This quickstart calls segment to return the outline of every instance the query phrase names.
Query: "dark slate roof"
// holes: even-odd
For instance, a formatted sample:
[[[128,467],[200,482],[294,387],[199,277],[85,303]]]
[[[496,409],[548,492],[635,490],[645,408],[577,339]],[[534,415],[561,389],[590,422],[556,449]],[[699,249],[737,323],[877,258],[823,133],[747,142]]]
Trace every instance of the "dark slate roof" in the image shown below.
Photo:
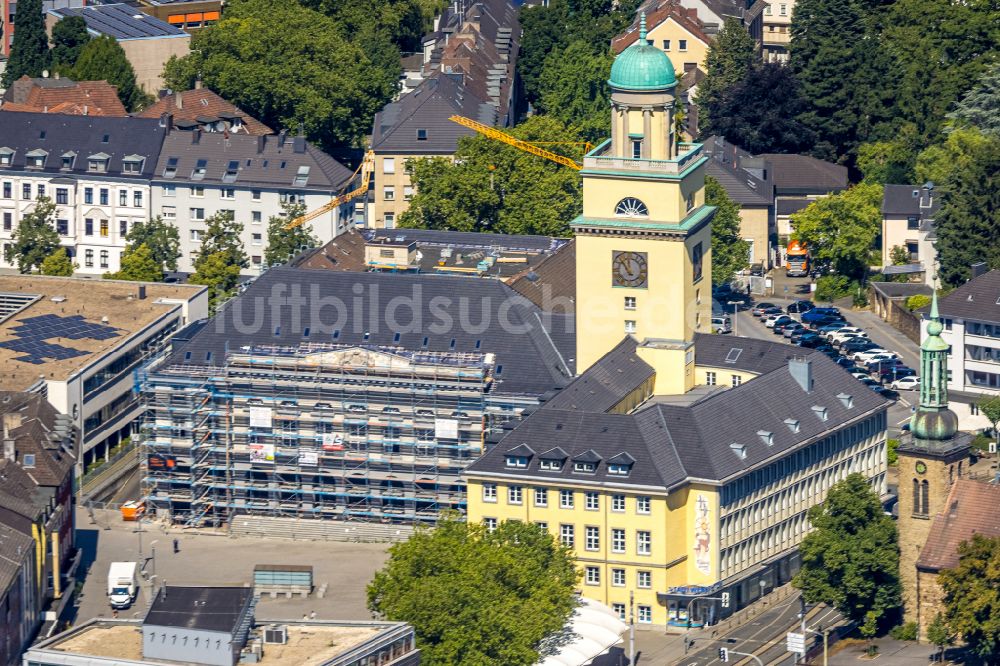
[[[526,271],[522,271],[515,279],[510,282],[512,288],[545,310],[555,310],[570,313],[575,311],[576,284],[575,241],[571,241],[553,253],[548,255],[539,263]]]
[[[967,282],[939,300],[939,309],[942,316],[1000,323],[1000,270],[992,270]]]
[[[848,171],[846,167],[809,156],[793,154],[763,154],[758,156],[770,164],[770,176],[775,188],[776,194],[813,194],[820,195],[843,190],[848,187]]]
[[[730,199],[742,206],[766,207],[771,205],[771,200],[746,185],[746,180],[738,173],[713,159],[708,162],[707,169],[707,175],[712,176],[722,185]]]
[[[0,171],[26,171],[26,153],[40,148],[48,152],[44,169],[37,170],[48,174],[84,175],[103,175],[129,179],[147,179],[152,178],[165,133],[158,120],[147,119],[89,116],[0,111],[0,149],[5,147],[16,150],[11,167],[0,167]],[[110,158],[107,172],[99,174],[88,173],[88,156],[101,153],[108,154]],[[126,174],[122,172],[124,156],[139,155],[145,157],[140,174]],[[72,169],[63,171],[61,157],[66,152],[77,153]]]
[[[773,204],[774,194],[774,187],[771,181],[749,172],[740,165],[745,161],[754,159],[751,155],[740,148],[727,142],[723,138],[712,136],[703,143],[705,154],[711,158],[708,163],[707,172],[722,185],[730,199],[743,206],[769,206]]]
[[[212,322],[171,355],[167,364],[222,365],[227,349],[237,351],[243,346],[266,345],[296,346],[308,342],[416,350],[493,353],[496,365],[494,393],[539,396],[568,382],[572,376],[575,341],[572,318],[544,313],[500,281],[436,275],[405,275],[373,272],[355,273],[282,267],[269,270]],[[293,317],[284,296],[299,293],[307,303],[340,298],[350,312],[335,341],[330,331],[320,336],[321,328],[330,328],[337,315],[332,306],[318,313],[319,321],[314,321],[308,306],[300,310],[302,317]],[[387,304],[413,298],[420,324],[414,325],[409,306],[398,307],[393,314],[400,330],[394,330],[386,318]],[[508,333],[499,323],[504,316],[516,330]],[[259,317],[260,328],[249,331],[247,326],[237,322],[253,322]],[[461,331],[461,321],[486,330]],[[365,308],[359,311],[352,308],[355,299],[362,299]],[[305,326],[311,328],[309,339],[303,336]],[[452,324],[445,327],[445,312]],[[278,303],[273,302],[272,292],[278,294]]]
[[[815,200],[804,198],[779,198],[776,202],[776,214],[781,215],[789,215],[797,212],[803,209]]]
[[[922,186],[916,185],[894,184],[886,184],[884,188],[882,211],[884,215],[918,216],[932,218],[940,206],[940,196],[933,196],[929,208],[921,208],[920,204],[922,192]],[[914,196],[914,192],[918,192],[918,196]]]
[[[933,571],[954,568],[959,564],[958,545],[964,541],[971,540],[974,534],[980,534],[988,538],[1000,537],[1000,514],[995,510],[1000,503],[1000,485],[959,478],[952,487],[942,512],[935,516],[929,534],[916,565],[920,569]]]
[[[605,413],[596,408],[618,402],[609,397],[591,409],[564,409],[558,395],[526,418],[468,468],[468,474],[500,474],[527,477],[673,488],[693,478],[718,483],[766,463],[854,420],[888,409],[888,401],[862,386],[824,355],[777,343],[748,341],[746,361],[739,366],[763,373],[738,387],[716,391],[687,405],[650,401],[629,415]],[[576,457],[591,448],[603,459],[595,474],[575,473],[570,465],[553,472],[541,470],[533,458],[524,469],[506,467],[505,452],[522,444],[538,449],[559,445]],[[787,368],[787,359],[804,353],[814,380],[810,392],[803,389]],[[637,461],[627,477],[607,475],[607,460],[625,452]],[[718,353],[708,340],[725,336],[697,336],[696,357],[701,365]],[[571,388],[591,374],[604,374],[614,369],[596,364],[567,388]],[[793,418],[799,422],[799,432],[792,432],[784,420]],[[621,345],[602,360],[621,358]],[[826,408],[827,420],[819,418],[813,406]],[[772,434],[770,445],[764,442],[759,430]],[[732,444],[744,446],[745,458],[737,454]],[[839,396],[851,396],[850,408]],[[620,400],[628,390],[627,382],[621,388]]]
[[[932,287],[923,283],[876,282],[872,282],[871,285],[875,290],[884,296],[890,298],[904,298],[915,295],[921,294],[931,296],[933,291]]]
[[[253,594],[252,587],[194,587],[166,586],[160,590],[150,607],[144,621],[145,625],[163,626],[217,632],[233,633],[243,617],[244,612]]]
[[[622,398],[655,374],[654,369],[636,355],[637,342],[632,336],[626,336],[618,345],[596,362],[584,373],[575,379],[546,403],[545,409],[560,409],[570,411],[583,411],[606,412],[620,402]]]
[[[375,115],[371,146],[376,153],[425,154],[447,155],[455,152],[460,137],[472,135],[474,131],[447,119],[457,114],[492,126],[496,121],[496,111],[494,107],[468,91],[462,83],[447,74],[438,73],[423,81],[416,89],[384,107]],[[426,139],[418,140],[418,130],[426,130]]]
[[[695,335],[696,365],[726,368],[731,368],[758,374],[766,373],[786,365],[789,358],[802,355],[803,350],[798,347],[777,342],[752,338],[699,333]]]
[[[352,228],[339,235],[323,246],[306,251],[295,260],[294,266],[301,268],[355,272],[361,272],[366,270],[365,256],[365,239],[357,229]]]
[[[34,542],[32,537],[5,525],[0,524],[0,594],[5,594],[18,575],[24,563],[28,553],[33,547]]]
[[[76,461],[75,450],[75,431],[68,426],[68,417],[59,420],[59,413],[42,395],[20,392],[0,391],[0,418],[5,414],[15,414],[20,417],[21,425],[10,430],[10,435],[14,442],[17,462],[23,465],[25,454],[35,455],[34,466],[24,468],[34,483],[42,486],[59,487],[67,480]]]
[[[186,37],[187,33],[180,29],[150,15],[142,13],[129,4],[119,3],[118,4],[90,5],[85,7],[52,9],[48,12],[60,18],[72,16],[82,16],[87,24],[88,31],[97,35],[107,35],[119,40],[171,37]]]
[[[242,187],[253,186],[301,190],[340,191],[352,177],[351,171],[302,137],[279,136],[255,136],[195,131],[169,132],[164,141],[154,176],[158,182],[168,181]],[[308,177],[304,186],[293,184],[301,167],[309,167]],[[204,178],[199,180],[191,178],[200,159],[206,163]],[[234,180],[226,179],[226,172],[232,161],[239,168]],[[176,176],[169,178],[167,169],[171,159],[176,159]]]

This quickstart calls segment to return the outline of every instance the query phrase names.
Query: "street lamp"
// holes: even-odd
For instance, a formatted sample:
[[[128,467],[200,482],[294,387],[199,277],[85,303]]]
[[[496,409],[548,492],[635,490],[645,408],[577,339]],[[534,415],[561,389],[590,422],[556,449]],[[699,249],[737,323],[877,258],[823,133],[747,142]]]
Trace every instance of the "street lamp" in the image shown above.
[[[153,578],[156,574],[155,565],[156,567],[155,552],[155,546],[158,542],[158,540],[153,540],[150,544],[151,552],[151,556],[150,560],[152,565],[152,570],[151,572]]]
[[[727,305],[732,305],[734,309],[733,318],[733,335],[738,337],[738,307],[740,303],[739,301],[728,301]]]

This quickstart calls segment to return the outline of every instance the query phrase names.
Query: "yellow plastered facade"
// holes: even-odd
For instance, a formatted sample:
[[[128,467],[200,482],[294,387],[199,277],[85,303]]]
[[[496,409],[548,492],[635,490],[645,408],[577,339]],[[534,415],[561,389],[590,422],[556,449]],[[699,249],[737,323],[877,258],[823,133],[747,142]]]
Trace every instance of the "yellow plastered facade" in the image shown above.
[[[667,55],[673,65],[678,79],[684,74],[686,64],[695,63],[701,70],[706,71],[705,59],[710,45],[701,38],[680,25],[673,19],[668,17],[648,32],[647,39]],[[686,43],[686,48],[681,50],[682,41]]]

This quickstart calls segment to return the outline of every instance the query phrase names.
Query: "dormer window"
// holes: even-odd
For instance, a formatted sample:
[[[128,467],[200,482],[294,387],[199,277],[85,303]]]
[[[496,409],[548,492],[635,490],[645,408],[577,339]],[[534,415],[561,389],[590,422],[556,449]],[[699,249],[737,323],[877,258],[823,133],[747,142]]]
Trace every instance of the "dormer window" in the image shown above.
[[[539,464],[539,468],[544,471],[560,471],[563,465],[563,461],[555,459],[542,459]]]
[[[222,180],[226,183],[231,183],[235,182],[238,176],[239,164],[239,160],[230,160],[228,164]]]
[[[196,165],[191,174],[191,179],[196,180],[200,180],[204,179],[206,173],[207,165],[207,160],[203,159],[198,159]]]
[[[756,432],[766,446],[773,446],[773,432],[764,430],[760,430]]]
[[[845,408],[850,409],[853,407],[853,398],[851,395],[841,392],[836,396],[841,402]]]
[[[505,457],[506,467],[511,468],[523,469],[527,467],[531,458],[535,452],[525,444],[521,444],[506,452]]]
[[[130,155],[123,158],[123,165],[122,172],[126,174],[131,174],[136,175],[141,173],[144,161],[144,157],[137,155]]]
[[[309,176],[310,168],[307,164],[299,167],[295,178],[292,185],[299,187],[304,187],[307,183]]]
[[[799,433],[800,426],[799,421],[796,419],[789,418],[784,420],[784,422],[791,432],[795,433]]]
[[[427,130],[425,129],[416,129],[416,137],[418,141],[426,141],[428,137]]]
[[[512,468],[526,468],[528,464],[528,457],[524,456],[508,455],[506,458],[506,466]]]
[[[65,153],[61,155],[61,170],[72,170],[75,163],[75,159],[77,154],[71,151]]]
[[[14,150],[6,147],[2,147],[4,148],[0,148],[0,166],[11,166],[15,152]]]
[[[821,421],[827,421],[828,417],[828,412],[826,407],[817,405],[813,405],[812,409],[814,413]]]
[[[594,473],[596,470],[596,463],[581,461],[575,461],[573,471],[577,473]]]
[[[631,465],[613,464],[609,463],[607,471],[609,475],[626,476],[630,473]]]
[[[163,178],[174,178],[176,175],[179,161],[177,157],[169,157],[165,166],[163,173]]]
[[[742,444],[733,442],[730,445],[731,450],[741,459],[746,459],[747,453],[746,446]]]
[[[104,153],[97,153],[99,154],[92,155],[88,157],[88,172],[106,173],[108,169],[108,163],[110,159],[110,156]]]
[[[26,166],[29,168],[35,168],[40,169],[44,168],[46,160],[48,154],[45,150],[37,149],[26,153]]]
[[[635,460],[630,454],[623,452],[610,458],[607,462],[607,474],[617,476],[628,476],[635,461]]]

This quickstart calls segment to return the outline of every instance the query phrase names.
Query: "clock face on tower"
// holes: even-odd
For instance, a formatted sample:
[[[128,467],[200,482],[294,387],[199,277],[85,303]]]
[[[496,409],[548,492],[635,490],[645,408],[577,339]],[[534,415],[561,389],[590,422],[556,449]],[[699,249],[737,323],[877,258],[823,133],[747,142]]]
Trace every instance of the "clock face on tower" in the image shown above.
[[[647,283],[647,257],[646,253],[624,251],[616,251],[613,254],[612,273],[613,286],[624,287],[645,287]]]
[[[919,474],[925,474],[927,470],[926,464],[922,461],[917,461],[915,465],[915,471]]]

